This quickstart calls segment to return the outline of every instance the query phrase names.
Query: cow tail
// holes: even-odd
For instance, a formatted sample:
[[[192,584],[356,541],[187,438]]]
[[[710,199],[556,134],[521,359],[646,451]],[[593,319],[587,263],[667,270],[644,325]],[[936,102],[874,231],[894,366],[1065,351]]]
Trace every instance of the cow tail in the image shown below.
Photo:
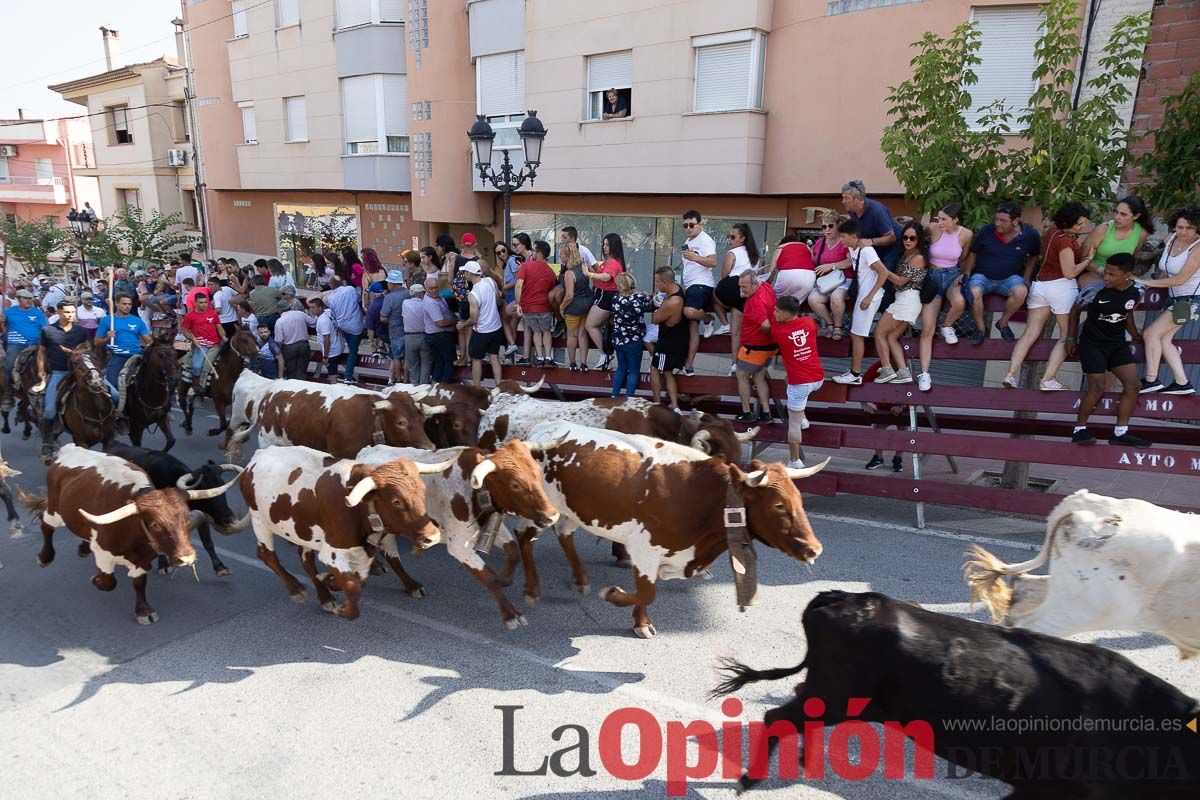
[[[17,500],[31,512],[43,512],[47,509],[48,503],[48,499],[46,495],[36,495],[26,492],[20,485],[14,487]]]
[[[1042,566],[1047,562],[1059,528],[1064,524],[1069,524],[1073,518],[1073,509],[1063,509],[1064,502],[1052,512],[1047,522],[1047,533],[1043,546],[1037,556],[1023,563],[1007,564],[979,545],[974,545],[964,554],[969,560],[964,565],[964,577],[970,589],[970,603],[982,602],[996,624],[1003,621],[1011,605],[1012,595],[1011,586],[1003,580],[1004,576],[1024,574]]]
[[[763,670],[756,670],[731,658],[723,658],[717,671],[725,677],[710,693],[710,698],[715,698],[733,693],[749,683],[767,680],[777,680],[794,675],[806,668],[806,660],[795,667]]]

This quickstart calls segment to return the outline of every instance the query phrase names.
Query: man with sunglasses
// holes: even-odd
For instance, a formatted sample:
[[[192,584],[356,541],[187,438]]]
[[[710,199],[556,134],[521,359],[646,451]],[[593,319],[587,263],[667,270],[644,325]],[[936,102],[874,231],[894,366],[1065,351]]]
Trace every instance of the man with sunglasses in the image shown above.
[[[687,359],[682,371],[684,375],[694,375],[693,363],[697,353],[701,334],[706,338],[714,333],[713,327],[708,321],[708,308],[715,289],[714,269],[717,264],[717,252],[714,240],[703,230],[701,213],[695,210],[688,210],[682,217],[686,240],[681,249],[683,269],[684,305],[683,315],[689,322],[689,343]],[[719,332],[729,333],[727,326]]]

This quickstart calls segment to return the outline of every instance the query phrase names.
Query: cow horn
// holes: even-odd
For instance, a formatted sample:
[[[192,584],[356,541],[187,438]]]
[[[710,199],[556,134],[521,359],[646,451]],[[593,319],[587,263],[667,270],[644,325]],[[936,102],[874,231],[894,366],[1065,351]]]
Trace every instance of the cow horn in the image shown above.
[[[96,525],[106,525],[114,523],[137,514],[139,510],[135,502],[130,502],[118,508],[105,514],[96,516],[81,508],[80,511],[81,515],[90,522]]]
[[[358,506],[368,493],[377,488],[377,484],[372,477],[369,476],[359,481],[353,488],[345,501],[347,506],[352,507]]]
[[[447,409],[447,405],[429,406],[420,403],[419,407],[426,418],[435,416],[441,414],[446,413]]]
[[[220,486],[208,489],[196,489],[186,490],[189,501],[207,500],[212,499],[221,495],[230,489],[240,478],[242,468],[236,467],[237,473],[230,481]]]
[[[760,429],[760,428],[756,426],[749,429],[744,432],[739,433],[735,433],[737,440],[742,443],[752,441],[757,435]]]
[[[497,466],[493,460],[487,458],[477,465],[471,474],[470,480],[472,488],[476,490],[481,489],[487,476],[496,470]]]
[[[545,376],[543,375],[536,384],[529,386],[521,386],[521,391],[529,395],[532,395],[539,391],[543,386],[545,382]]]
[[[707,454],[711,454],[711,446],[708,441],[711,439],[711,432],[707,430],[700,430],[694,434],[690,442],[690,446]]]
[[[250,521],[250,512],[248,511],[246,515],[230,524],[225,526],[218,525],[214,522],[213,524],[220,533],[227,535],[241,531]]]
[[[787,468],[786,471],[790,479],[795,480],[806,478],[816,474],[825,468],[830,462],[832,458],[828,457],[822,462],[814,466],[796,469],[794,468]]]
[[[200,478],[189,473],[186,473],[177,480],[176,487],[185,491],[189,490],[198,485]]]
[[[377,411],[386,411],[390,409],[390,401],[385,399],[376,401],[372,404],[373,408]]]
[[[0,479],[4,478],[17,476],[21,474],[21,471],[13,468],[6,462],[0,461]]]
[[[433,389],[432,385],[422,385],[412,392],[408,393],[411,398],[415,401],[420,401],[432,393]]]
[[[745,484],[751,487],[757,487],[764,483],[767,478],[767,472],[764,470],[756,470],[746,474],[744,478]]]
[[[428,463],[414,462],[419,474],[437,474],[443,472],[451,467],[457,462],[456,458],[441,463],[433,464]]]
[[[531,452],[543,452],[547,450],[555,448],[563,443],[567,439],[564,437],[556,440],[545,442],[525,442]]]
[[[222,473],[229,471],[232,471],[240,475],[244,468],[238,465],[234,464],[227,463],[219,465]]]

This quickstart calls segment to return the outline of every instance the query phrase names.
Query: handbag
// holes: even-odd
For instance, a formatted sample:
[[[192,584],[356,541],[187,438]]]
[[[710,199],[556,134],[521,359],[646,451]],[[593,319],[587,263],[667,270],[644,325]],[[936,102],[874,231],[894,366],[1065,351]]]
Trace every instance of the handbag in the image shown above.
[[[932,269],[926,275],[919,294],[919,298],[922,305],[928,304],[938,297],[938,288],[937,283],[933,280]]]
[[[844,281],[844,276],[840,270],[834,270],[823,275],[818,276],[815,283],[815,288],[821,293],[825,295],[829,295],[841,286]]]

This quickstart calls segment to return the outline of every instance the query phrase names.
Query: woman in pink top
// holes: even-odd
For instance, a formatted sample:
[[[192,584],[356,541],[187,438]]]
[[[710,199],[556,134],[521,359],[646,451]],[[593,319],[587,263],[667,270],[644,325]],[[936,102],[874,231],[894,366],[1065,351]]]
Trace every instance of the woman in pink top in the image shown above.
[[[921,334],[919,347],[921,372],[917,377],[919,391],[929,391],[932,385],[929,371],[932,355],[932,346],[943,297],[949,298],[950,306],[941,330],[943,340],[949,345],[957,342],[954,324],[966,309],[966,302],[961,290],[959,262],[968,251],[973,237],[972,231],[960,224],[962,209],[959,203],[950,203],[938,212],[934,222],[929,227],[931,242],[929,249],[930,264],[926,280],[937,286],[937,295],[921,309]]]
[[[850,263],[849,251],[837,231],[838,215],[830,210],[822,214],[821,225],[823,236],[814,243],[812,251],[815,264],[814,274],[819,277],[839,269],[843,271],[844,279],[840,285],[827,294],[814,287],[807,299],[810,308],[825,324],[834,340],[842,339],[847,294],[853,282],[853,270]]]
[[[594,292],[593,306],[588,313],[585,324],[587,334],[600,352],[592,368],[601,370],[610,368],[612,356],[603,354],[603,327],[612,315],[612,303],[618,294],[615,281],[616,276],[626,271],[625,259],[622,240],[618,234],[611,233],[604,236],[602,243],[602,251],[603,263],[597,262],[588,274],[593,284]]]
[[[772,273],[779,273],[773,285],[777,296],[793,296],[803,305],[814,286],[816,279],[815,266],[808,245],[790,233],[780,241],[780,246],[775,252],[772,264]]]
[[[362,279],[365,269],[357,253],[353,247],[346,246],[341,249],[342,260],[350,272],[351,282],[353,286],[362,288]]]

